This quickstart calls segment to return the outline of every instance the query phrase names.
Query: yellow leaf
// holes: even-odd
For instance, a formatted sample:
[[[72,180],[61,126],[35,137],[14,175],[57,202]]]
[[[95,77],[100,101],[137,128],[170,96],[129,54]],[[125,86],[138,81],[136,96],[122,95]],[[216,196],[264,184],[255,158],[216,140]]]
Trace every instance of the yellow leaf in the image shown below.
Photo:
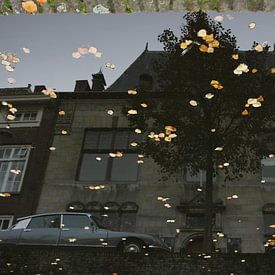
[[[232,59],[237,60],[239,59],[239,55],[237,54],[232,54]]]
[[[25,11],[29,13],[33,13],[37,12],[37,5],[32,1],[24,1],[26,2],[22,2],[22,7]]]
[[[218,40],[214,40],[212,43],[212,47],[214,48],[218,48],[219,46],[219,41]]]
[[[246,108],[242,113],[243,116],[247,116],[249,114]]]
[[[47,0],[36,0],[37,3],[41,5],[43,5],[47,3]]]
[[[253,68],[252,71],[253,74],[258,72],[259,71],[255,68]]]
[[[165,130],[167,130],[171,132],[174,132],[178,130],[174,127],[169,125],[167,126],[165,126]]]
[[[262,96],[260,96],[256,99],[260,102],[263,102],[264,101],[264,97]]]
[[[200,51],[203,52],[207,52],[208,51],[208,47],[206,45],[202,44],[201,44],[199,48]]]
[[[258,52],[262,52],[264,48],[263,47],[261,44],[258,44],[255,48],[256,51]]]
[[[204,37],[202,38],[208,43],[210,43],[214,41],[214,35],[212,34],[208,35],[207,35]]]

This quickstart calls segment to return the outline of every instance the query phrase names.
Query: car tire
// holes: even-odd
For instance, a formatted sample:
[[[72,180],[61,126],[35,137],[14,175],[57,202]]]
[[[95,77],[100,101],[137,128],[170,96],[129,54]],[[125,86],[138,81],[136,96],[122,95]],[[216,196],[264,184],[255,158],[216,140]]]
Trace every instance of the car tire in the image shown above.
[[[123,245],[122,250],[123,253],[136,253],[138,254],[142,252],[143,246],[141,242],[142,241],[134,240],[130,240],[128,241]]]

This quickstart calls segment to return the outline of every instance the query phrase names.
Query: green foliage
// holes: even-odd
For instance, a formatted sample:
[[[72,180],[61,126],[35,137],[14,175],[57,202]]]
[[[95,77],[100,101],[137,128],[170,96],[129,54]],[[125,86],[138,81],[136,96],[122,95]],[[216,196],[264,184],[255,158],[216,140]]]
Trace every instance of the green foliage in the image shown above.
[[[130,0],[124,0],[125,11],[128,13],[132,13],[133,12],[130,2]]]
[[[11,4],[10,0],[4,0],[3,3],[3,11],[8,12],[8,13],[13,12],[12,4]]]
[[[87,10],[86,3],[85,4],[84,0],[80,0],[80,9],[81,13],[87,14]]]
[[[244,173],[249,172],[256,173],[260,166],[260,158],[268,153],[268,137],[263,136],[259,139],[259,134],[269,129],[269,122],[274,120],[275,101],[273,96],[274,90],[274,82],[266,66],[269,54],[266,50],[262,52],[251,51],[240,53],[240,60],[232,60],[232,54],[238,51],[236,39],[229,30],[225,30],[220,23],[215,22],[208,17],[206,13],[201,11],[186,14],[184,18],[186,23],[181,29],[181,36],[177,38],[170,29],[163,31],[158,40],[163,44],[164,52],[163,57],[155,65],[155,70],[158,76],[159,88],[158,98],[152,96],[148,97],[141,91],[129,101],[129,106],[138,110],[138,115],[132,116],[127,116],[131,125],[143,130],[145,138],[141,147],[145,154],[152,157],[167,173],[176,173],[189,166],[194,174],[200,169],[207,170],[210,155],[215,168],[220,164],[227,162],[231,164],[223,169],[227,180],[240,179]],[[196,35],[201,28],[207,30],[207,34],[213,34],[215,39],[219,41],[220,46],[212,54],[199,51],[199,45],[205,41]],[[171,125],[177,128],[177,137],[170,142],[166,142],[162,139],[158,142],[146,136],[152,131],[156,133],[165,133],[165,125]],[[262,95],[264,99],[260,108],[249,107],[249,116],[241,116],[248,98],[257,98]],[[250,72],[237,76],[233,72],[241,62],[248,65]],[[212,80],[218,80],[224,88],[219,91],[210,85]],[[186,40],[194,41],[184,52],[180,47],[180,43]],[[190,100],[198,101],[198,106],[194,107],[189,104]],[[140,102],[146,102],[149,107],[145,109],[140,107]],[[205,98],[206,93],[213,93],[214,97],[210,99]],[[224,147],[223,151],[215,151],[215,147]],[[258,68],[258,73],[251,73],[252,68]],[[215,132],[210,131],[215,128]]]
[[[56,11],[58,4],[56,0],[49,0],[47,1],[48,5],[53,12],[57,12]]]

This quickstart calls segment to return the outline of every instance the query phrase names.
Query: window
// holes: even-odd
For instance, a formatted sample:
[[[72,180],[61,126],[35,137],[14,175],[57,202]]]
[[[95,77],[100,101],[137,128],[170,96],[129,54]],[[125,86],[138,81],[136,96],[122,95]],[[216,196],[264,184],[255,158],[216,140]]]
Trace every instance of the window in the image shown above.
[[[274,159],[270,159],[266,158],[261,160],[262,179],[262,183],[269,182],[275,182],[275,161]]]
[[[60,215],[49,215],[45,216],[33,217],[30,222],[27,228],[33,229],[40,228],[60,228]]]
[[[24,219],[19,221],[14,225],[12,227],[13,230],[18,229],[25,229],[29,223],[31,219],[29,217],[28,219]]]
[[[136,147],[131,146],[132,142],[140,143],[140,135],[136,134],[133,129],[104,129],[102,130],[87,130],[85,134],[79,169],[78,180],[83,181],[136,181],[138,175],[137,152]],[[119,151],[123,153],[123,157],[110,157],[108,153],[115,153]]]
[[[62,226],[64,228],[78,228],[87,229],[91,228],[92,224],[92,223],[88,216],[84,215],[63,215],[63,219]]]
[[[32,110],[34,109],[28,109],[24,110],[20,109],[19,111],[15,113],[15,119],[13,120],[7,120],[7,112],[3,110],[0,114],[0,127],[7,127],[5,126],[10,125],[13,127],[30,127],[39,126],[42,116],[43,109]]]
[[[205,214],[203,213],[187,213],[186,216],[186,227],[188,228],[199,229],[204,228],[205,222]],[[213,214],[213,216],[212,223],[214,227],[215,225],[215,214]]]
[[[20,191],[23,179],[27,164],[28,157],[30,152],[30,146],[23,145],[25,146],[0,146],[0,192],[19,193]]]
[[[8,228],[12,225],[13,217],[14,216],[0,216],[0,230],[3,230]]]
[[[265,237],[270,237],[275,234],[275,203],[268,203],[263,206],[263,211],[264,227],[264,231]]]

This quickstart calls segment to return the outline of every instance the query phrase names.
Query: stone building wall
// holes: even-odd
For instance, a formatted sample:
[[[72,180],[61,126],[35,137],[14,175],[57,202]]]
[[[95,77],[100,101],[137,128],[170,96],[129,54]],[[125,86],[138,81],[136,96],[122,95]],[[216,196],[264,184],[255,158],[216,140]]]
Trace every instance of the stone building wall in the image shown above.
[[[200,183],[186,182],[185,177],[181,175],[164,180],[156,164],[150,159],[145,158],[144,163],[140,165],[139,170],[138,181],[125,183],[115,182],[106,183],[92,182],[79,182],[76,177],[85,128],[112,127],[114,117],[118,116],[118,127],[128,127],[127,120],[121,115],[121,109],[126,103],[125,99],[94,99],[63,99],[60,108],[69,110],[66,115],[71,115],[71,126],[64,124],[68,129],[68,135],[56,134],[52,145],[57,149],[51,152],[38,208],[37,213],[65,211],[69,203],[77,201],[87,205],[87,203],[96,201],[101,203],[114,202],[121,204],[128,201],[136,203],[139,207],[133,229],[135,232],[156,234],[166,238],[170,241],[177,251],[195,235],[203,232],[186,228],[185,224],[186,214],[178,211],[177,207],[183,202],[188,202],[201,193],[196,190]],[[232,242],[240,237],[241,242],[237,250],[244,253],[257,252],[264,252],[264,230],[262,209],[265,203],[274,203],[275,191],[275,185],[269,184],[261,184],[261,175],[248,175],[242,180],[238,182],[224,182],[222,175],[218,176],[214,185],[214,201],[220,199],[225,207],[225,210],[216,216],[217,230],[225,234],[224,238],[217,237],[214,244],[215,248],[220,248],[223,252],[227,251],[227,243],[233,238]],[[172,208],[164,208],[165,202],[157,200],[159,196],[171,198],[167,201]],[[104,184],[105,188],[98,190],[91,190],[86,187],[97,184]],[[238,194],[238,199],[227,200],[226,197]],[[110,108],[114,111],[113,117],[106,113]],[[62,124],[57,123],[58,132],[62,128]],[[169,223],[165,221],[175,219],[175,223]],[[114,215],[115,219],[122,218]]]

